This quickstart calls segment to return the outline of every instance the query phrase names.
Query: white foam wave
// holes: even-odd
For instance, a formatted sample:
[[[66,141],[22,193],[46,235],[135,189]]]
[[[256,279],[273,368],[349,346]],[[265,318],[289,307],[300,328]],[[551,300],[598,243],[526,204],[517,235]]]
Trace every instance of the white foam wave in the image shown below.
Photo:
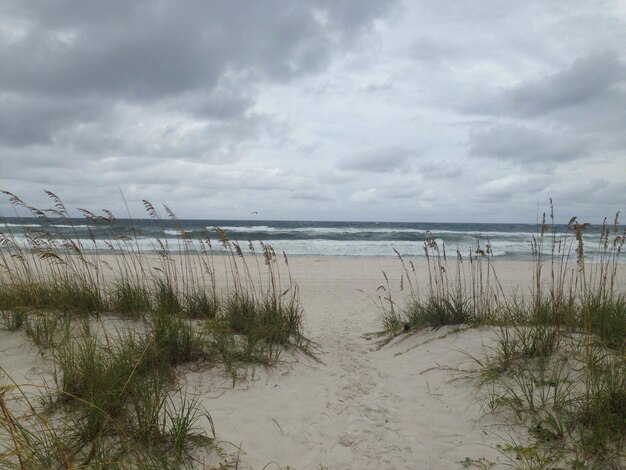
[[[18,228],[25,227],[41,227],[41,225],[39,224],[28,224],[26,223],[22,224],[10,223],[6,223],[2,225],[4,225],[8,227],[14,227]]]
[[[227,232],[239,233],[244,232],[267,233],[307,233],[330,234],[347,234],[370,233],[414,233],[425,234],[428,230],[403,228],[378,228],[364,227],[360,228],[354,227],[300,227],[296,228],[280,227],[272,227],[264,225],[260,226],[221,226],[219,228]],[[217,227],[208,226],[207,230],[213,230]]]
[[[65,224],[52,224],[53,227],[58,228],[80,229],[81,229],[90,227],[88,225],[80,224],[75,225]]]

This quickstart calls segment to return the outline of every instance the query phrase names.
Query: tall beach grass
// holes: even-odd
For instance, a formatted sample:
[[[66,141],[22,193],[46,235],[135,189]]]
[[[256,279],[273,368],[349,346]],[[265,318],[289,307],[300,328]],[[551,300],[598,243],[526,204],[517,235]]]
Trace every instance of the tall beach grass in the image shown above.
[[[432,236],[424,244],[429,276],[426,286],[418,286],[415,266],[398,255],[402,268],[399,295],[386,275],[378,299],[383,334],[388,340],[399,334],[410,334],[423,328],[450,325],[490,326],[495,332],[495,338],[483,355],[470,358],[476,367],[474,375],[487,411],[504,414],[519,424],[525,424],[533,441],[527,446],[507,444],[501,448],[513,454],[512,465],[517,468],[622,468],[626,461],[626,294],[618,279],[618,265],[626,235],[619,222],[619,214],[610,222],[605,219],[601,227],[599,254],[593,261],[585,257],[585,232],[589,226],[572,217],[564,234],[556,231],[552,204],[548,216],[544,214],[537,233],[529,242],[533,263],[531,288],[524,292],[502,286],[488,242],[478,242],[473,252],[465,256],[458,252],[451,258]]]
[[[292,281],[287,257],[262,242],[260,251],[249,241],[245,250],[221,229],[192,240],[169,207],[163,206],[164,218],[152,203],[144,201],[145,213],[164,229],[177,230],[177,239],[156,238],[152,250],[143,250],[140,244],[141,230],[106,210],[101,215],[79,208],[81,230],[86,226],[87,238],[79,236],[78,224],[57,194],[47,192],[52,207],[34,208],[14,194],[3,192],[23,222],[20,227],[5,221],[0,227],[0,326],[12,331],[22,330],[51,365],[54,384],[37,385],[39,399],[24,391],[30,386],[11,382],[9,371],[1,371],[4,377],[0,395],[0,468],[177,468],[198,465],[197,456],[213,449],[214,436],[199,432],[198,422],[206,420],[212,429],[210,414],[181,390],[176,379],[175,367],[190,362],[222,367],[235,380],[244,374],[247,366],[275,364],[286,349],[313,355],[312,346],[303,331],[303,313],[296,284]],[[114,328],[109,319],[126,319],[124,327]]]

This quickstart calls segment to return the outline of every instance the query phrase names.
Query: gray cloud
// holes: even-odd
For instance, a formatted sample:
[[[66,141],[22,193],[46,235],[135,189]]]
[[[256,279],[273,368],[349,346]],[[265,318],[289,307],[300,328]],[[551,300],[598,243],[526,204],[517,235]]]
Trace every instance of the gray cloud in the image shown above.
[[[419,187],[411,185],[403,188],[388,188],[382,192],[383,196],[390,199],[413,199],[423,194],[423,190]]]
[[[0,94],[0,144],[9,147],[15,147],[50,144],[54,136],[63,129],[78,124],[85,124],[91,122],[101,113],[100,108],[103,104],[90,100],[85,100],[79,103],[74,99],[61,100],[56,98],[36,95],[22,96],[10,93]]]
[[[622,181],[618,182],[610,180],[604,177],[590,177],[586,179],[575,181],[568,181],[556,188],[553,195],[555,201],[559,204],[569,204],[575,212],[577,205],[601,205],[610,208],[608,212],[602,215],[609,217],[614,215],[611,211],[623,210],[624,200],[624,196],[626,193],[626,184]]]
[[[181,5],[175,2],[137,2],[130,6],[125,2],[115,1],[98,4],[67,0],[52,4],[11,1],[3,3],[3,24],[16,24],[21,27],[4,28],[5,40],[0,41],[0,146],[50,144],[60,136],[73,143],[83,141],[83,153],[98,153],[96,142],[109,154],[125,153],[132,157],[162,148],[167,152],[176,150],[166,145],[149,145],[119,136],[132,130],[113,124],[121,122],[118,105],[125,111],[135,105],[153,117],[163,116],[161,120],[180,121],[176,116],[203,121],[231,123],[238,130],[232,134],[227,125],[205,129],[204,145],[174,153],[196,153],[253,137],[255,130],[248,125],[259,118],[250,116],[256,100],[256,86],[265,80],[284,82],[322,70],[335,54],[355,40],[371,22],[386,10],[389,2],[361,1],[356,9],[324,2],[267,2],[242,5],[236,2],[196,1]]]
[[[541,115],[570,107],[583,106],[592,100],[600,98],[608,93],[612,87],[620,82],[626,82],[626,66],[614,51],[606,51],[598,53],[593,53],[577,59],[568,66],[552,74],[537,80],[526,81],[507,90],[494,100],[495,107],[494,112],[513,115],[534,116]]]
[[[446,179],[457,180],[463,176],[463,170],[455,163],[443,161],[428,161],[419,165],[419,170],[423,177],[430,179]]]
[[[349,195],[349,201],[359,204],[380,204],[382,201],[380,196],[380,192],[375,188],[367,188],[369,189],[358,190],[354,192]]]
[[[330,201],[335,200],[332,196],[324,192],[317,190],[309,190],[307,191],[298,191],[293,193],[293,198],[300,200],[313,202]]]
[[[430,65],[437,62],[460,57],[460,51],[440,38],[434,38],[426,36],[421,36],[414,41],[409,48],[409,54],[411,58],[420,61],[422,61]]]
[[[328,2],[292,2],[288,5],[275,1],[242,5],[236,2],[197,1],[180,4],[173,2],[136,2],[130,7],[126,2],[116,1],[99,4],[69,1],[50,3],[9,2],[5,9],[10,17],[24,20],[25,28],[20,38],[0,49],[3,66],[0,72],[0,84],[5,90],[46,92],[53,94],[74,95],[78,93],[93,93],[139,100],[176,94],[193,89],[212,89],[226,70],[240,70],[251,76],[258,75],[284,80],[319,70],[328,62],[334,48],[351,39],[389,7],[384,2],[364,1],[354,9],[346,5],[335,7]]]
[[[576,58],[561,68],[542,77],[525,80],[501,90],[470,98],[471,105],[461,110],[485,116],[482,124],[472,126],[469,131],[468,149],[469,155],[524,165],[528,169],[539,164],[540,171],[552,171],[567,162],[579,161],[585,158],[597,159],[609,152],[622,151],[626,143],[626,134],[622,131],[626,125],[626,110],[623,104],[626,100],[626,61],[612,50],[597,51],[597,49],[586,54],[578,54]],[[559,192],[560,184],[552,187],[554,193]]]
[[[578,159],[586,155],[588,151],[588,143],[586,139],[576,136],[555,131],[548,131],[515,124],[502,123],[483,128],[476,128],[470,132],[469,147],[470,154],[474,156],[493,158],[520,163],[551,163]]]
[[[387,146],[389,147],[372,148],[364,150],[341,160],[336,165],[338,169],[343,170],[378,173],[387,173],[397,171],[406,167],[410,158],[415,153],[408,149],[396,146]]]
[[[481,185],[477,190],[478,195],[487,200],[501,201],[505,199],[520,198],[535,200],[538,198],[543,198],[547,201],[550,197],[550,193],[549,189],[552,178],[548,175],[511,174],[503,177],[493,179]]]

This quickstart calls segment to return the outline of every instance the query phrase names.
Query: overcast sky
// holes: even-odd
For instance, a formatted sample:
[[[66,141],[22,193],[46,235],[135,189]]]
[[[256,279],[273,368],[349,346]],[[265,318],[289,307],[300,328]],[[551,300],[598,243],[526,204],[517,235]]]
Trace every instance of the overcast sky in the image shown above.
[[[626,4],[623,0],[513,1],[494,0],[214,1],[1,1],[0,6],[0,188],[14,192],[31,204],[46,205],[43,189],[55,191],[70,207],[107,208],[124,215],[121,189],[135,217],[142,216],[141,199],[170,205],[180,217],[215,219],[248,219],[533,222],[552,196],[561,221],[575,215],[595,223],[626,207]],[[12,215],[3,197],[0,211]]]

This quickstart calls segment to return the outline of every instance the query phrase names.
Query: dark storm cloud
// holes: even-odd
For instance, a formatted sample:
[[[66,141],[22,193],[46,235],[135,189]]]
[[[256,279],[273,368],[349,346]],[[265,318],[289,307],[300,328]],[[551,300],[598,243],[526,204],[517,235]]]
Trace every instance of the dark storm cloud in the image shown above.
[[[588,102],[601,97],[609,91],[613,85],[626,80],[626,67],[615,52],[601,52],[576,59],[571,65],[555,73],[544,78],[523,83],[510,89],[503,94],[502,99],[505,113],[534,116],[543,114],[569,107],[582,106]]]
[[[574,160],[586,155],[588,151],[588,143],[586,139],[568,134],[559,133],[558,131],[537,129],[523,125],[505,123],[501,124],[495,124],[485,128],[476,128],[470,132],[469,146],[470,154],[479,157],[486,157],[521,163],[552,163],[562,161]]]
[[[139,100],[176,94],[192,89],[212,89],[224,72],[230,70],[284,80],[318,70],[328,63],[334,47],[351,38],[387,7],[384,2],[359,2],[354,9],[346,5],[329,8],[331,2],[229,2],[201,1],[180,3],[174,2],[99,2],[66,1],[62,2],[13,2],[4,7],[5,15],[24,20],[27,25],[21,38],[0,48],[3,66],[0,72],[0,85],[4,90],[45,92],[53,94],[95,93],[133,100]]]
[[[315,188],[311,180],[274,162],[259,159],[255,153],[285,139],[286,130],[275,116],[257,108],[260,90],[268,86],[289,86],[301,79],[324,71],[334,58],[349,50],[396,1],[367,0],[352,4],[321,0],[315,1],[219,2],[215,1],[165,2],[85,2],[81,1],[25,2],[11,0],[0,3],[0,177],[3,186],[26,195],[42,187],[64,192],[67,199],[80,203],[108,199],[107,192],[120,186],[130,198],[168,196],[185,202],[185,197],[219,197],[220,192],[235,198],[251,198],[249,194],[287,192],[299,200],[329,200],[323,189]]]
[[[396,146],[387,146],[389,147],[372,148],[361,151],[354,155],[345,158],[339,161],[336,165],[338,169],[345,170],[362,172],[383,173],[394,172],[406,167],[410,158],[415,152],[409,149]]]
[[[110,112],[118,104],[142,107],[151,115],[178,113],[194,120],[233,122],[240,131],[233,139],[242,140],[256,99],[255,86],[262,81],[286,81],[321,70],[330,62],[332,55],[359,36],[375,18],[388,8],[388,2],[364,1],[351,6],[332,2],[219,2],[215,1],[175,2],[88,2],[67,0],[56,2],[4,2],[0,10],[2,21],[11,26],[0,44],[0,101],[5,105],[0,113],[0,145],[13,146],[51,143],[61,131],[72,134],[75,123],[97,122],[92,129],[94,136],[121,134],[123,130],[110,128]],[[105,139],[107,151],[114,154],[125,151],[124,139]],[[80,139],[82,135],[70,135],[69,140]],[[212,146],[223,145],[217,137]]]
[[[205,95],[191,94],[188,96],[183,96],[173,101],[169,106],[172,111],[182,108],[186,109],[199,119],[216,120],[222,120],[235,119],[243,115],[254,105],[256,96],[250,87],[242,86],[238,86],[237,81],[233,79],[226,85],[218,84],[215,89]]]
[[[75,99],[57,99],[52,97],[33,95],[20,95],[8,93],[4,94],[0,93],[0,143],[9,147],[18,147],[34,145],[52,144],[53,136],[60,130],[79,123],[87,123],[94,120],[102,112],[98,109],[102,104],[88,99],[79,102]]]

